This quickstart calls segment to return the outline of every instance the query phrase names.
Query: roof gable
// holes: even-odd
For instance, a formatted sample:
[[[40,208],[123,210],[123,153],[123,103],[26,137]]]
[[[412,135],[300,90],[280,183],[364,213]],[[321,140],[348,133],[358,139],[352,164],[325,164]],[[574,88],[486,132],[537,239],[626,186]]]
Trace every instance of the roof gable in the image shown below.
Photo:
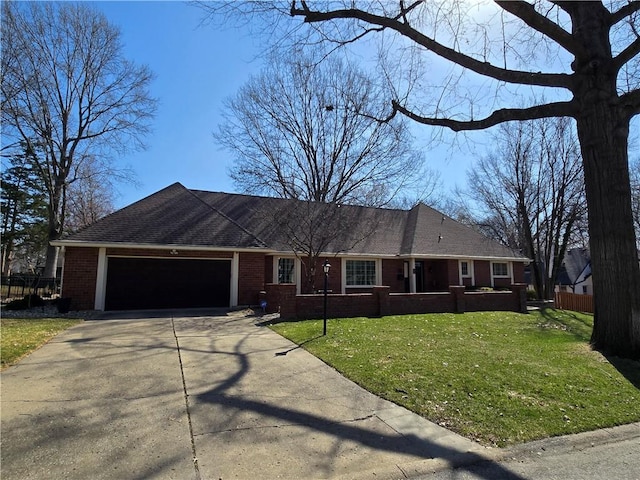
[[[265,247],[260,240],[218,211],[212,208],[178,182],[164,189],[107,216],[77,233],[70,236],[67,241],[78,242],[117,243],[151,245],[177,245],[235,247]]]
[[[473,257],[524,258],[512,250],[489,238],[469,227],[420,202],[410,210],[402,248],[402,254],[416,256],[428,256],[432,255],[439,256]]]

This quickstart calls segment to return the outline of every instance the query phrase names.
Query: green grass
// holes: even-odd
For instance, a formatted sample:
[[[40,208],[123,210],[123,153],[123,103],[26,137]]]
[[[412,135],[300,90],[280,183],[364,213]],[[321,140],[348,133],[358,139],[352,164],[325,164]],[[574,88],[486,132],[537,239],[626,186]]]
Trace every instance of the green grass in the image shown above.
[[[58,319],[43,318],[33,319],[16,319],[12,318],[6,319],[4,318],[0,320],[0,367],[3,369],[14,364],[24,357],[62,331],[80,322],[82,320]]]
[[[505,446],[553,436],[574,433],[640,421],[640,362],[611,359],[616,367],[600,354],[590,350],[588,344],[593,322],[593,316],[563,311],[546,310],[527,314],[507,312],[483,312],[459,314],[433,314],[328,320],[328,336],[322,337],[322,321],[307,321],[272,325],[275,331],[297,343],[369,391],[407,408],[436,423],[487,445]]]

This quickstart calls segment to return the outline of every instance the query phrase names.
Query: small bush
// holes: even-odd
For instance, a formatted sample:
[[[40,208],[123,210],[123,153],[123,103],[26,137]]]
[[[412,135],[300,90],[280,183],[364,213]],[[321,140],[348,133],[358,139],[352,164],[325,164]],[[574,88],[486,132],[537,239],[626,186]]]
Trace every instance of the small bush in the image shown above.
[[[26,295],[23,299],[27,306],[34,307],[40,307],[45,305],[45,301],[38,295],[36,294],[29,294],[31,295]]]
[[[29,294],[18,300],[14,300],[8,303],[5,308],[8,310],[25,310],[32,307],[40,307],[45,305],[45,301],[37,294]]]
[[[27,303],[23,300],[25,299],[21,299],[17,300],[14,300],[9,302],[5,307],[6,310],[24,310],[28,308]]]

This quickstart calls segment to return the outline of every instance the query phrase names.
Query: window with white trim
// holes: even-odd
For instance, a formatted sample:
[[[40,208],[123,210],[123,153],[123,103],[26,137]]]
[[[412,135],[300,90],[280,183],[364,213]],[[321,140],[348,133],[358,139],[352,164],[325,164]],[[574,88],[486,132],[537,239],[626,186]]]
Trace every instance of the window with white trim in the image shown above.
[[[278,283],[295,283],[295,258],[278,258]]]
[[[504,262],[493,262],[492,265],[492,273],[494,277],[509,277],[509,274],[508,263]]]
[[[376,285],[376,260],[346,260],[346,286],[369,286]]]
[[[460,271],[461,277],[471,277],[471,275],[470,266],[468,261],[460,261]]]

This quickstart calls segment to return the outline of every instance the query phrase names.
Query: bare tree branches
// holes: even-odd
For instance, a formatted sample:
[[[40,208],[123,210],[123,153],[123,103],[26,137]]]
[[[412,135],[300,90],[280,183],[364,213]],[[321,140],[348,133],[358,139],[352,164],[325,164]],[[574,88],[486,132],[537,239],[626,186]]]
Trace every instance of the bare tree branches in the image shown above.
[[[629,1],[629,2],[616,11],[611,13],[609,19],[611,26],[621,21],[635,13],[640,11],[640,2],[634,1]]]
[[[443,126],[456,130],[481,129],[512,120],[524,120],[557,115],[575,118],[583,161],[586,197],[589,207],[589,230],[596,310],[592,343],[595,348],[621,356],[636,358],[640,355],[640,269],[633,225],[628,169],[628,137],[631,117],[637,114],[640,86],[638,2],[629,2],[618,8],[619,2],[608,2],[609,9],[601,2],[537,1],[530,5],[520,2],[497,2],[501,12],[496,12],[493,4],[470,7],[463,13],[462,2],[449,9],[436,0],[423,3],[409,14],[403,14],[403,9],[387,10],[389,4],[372,2],[358,9],[353,2],[310,3],[293,1],[291,13],[320,29],[324,28],[344,40],[355,31],[372,26],[382,28],[382,35],[396,32],[401,40],[423,48],[422,52],[447,60],[450,68],[436,81],[426,82],[421,90],[423,96],[400,100],[394,99],[393,109],[423,124]],[[505,103],[512,93],[507,84],[527,86],[555,87],[553,102],[527,108],[508,108]],[[466,90],[473,100],[451,96],[450,82],[460,78],[462,69],[496,81],[491,83],[492,90],[480,84],[481,93]],[[539,62],[544,68],[527,65],[528,71],[507,67],[507,54],[523,63],[536,57],[536,48],[542,44],[549,47],[545,52],[552,60]],[[473,107],[482,95],[491,97],[496,103],[484,102],[485,112],[480,120],[475,120]],[[508,28],[520,24],[529,27],[522,32],[524,40],[515,35],[505,35]],[[494,53],[489,55],[492,45],[503,54],[505,68],[497,67],[489,62],[502,59]],[[433,91],[439,92],[442,98],[452,99],[446,109],[441,109]],[[438,36],[441,21],[447,28],[447,34]],[[493,19],[497,27],[493,33],[488,24]],[[564,95],[568,90],[572,96],[568,101]],[[337,23],[346,28],[342,35]],[[549,73],[558,69],[569,73]],[[470,17],[480,18],[475,24]]]
[[[534,5],[527,2],[519,0],[518,1],[511,0],[507,1],[497,1],[496,3],[504,9],[519,18],[531,27],[553,40],[567,51],[577,55],[584,55],[584,49],[572,36],[572,35],[552,21],[547,18],[536,11]]]
[[[310,56],[286,54],[273,59],[271,66],[259,76],[252,79],[226,104],[225,121],[216,135],[217,140],[235,154],[236,162],[231,171],[231,176],[242,190],[257,193],[267,193],[282,197],[333,203],[363,204],[379,206],[387,204],[399,191],[412,188],[424,174],[422,157],[411,148],[411,138],[405,124],[399,118],[394,121],[380,122],[375,119],[385,110],[384,93],[374,82],[360,71],[341,61],[332,58],[318,64]]]
[[[570,116],[573,106],[573,102],[559,102],[533,106],[528,108],[508,109],[502,109],[494,111],[490,116],[480,120],[460,121],[447,118],[434,118],[424,117],[416,114],[395,102],[392,102],[395,111],[399,112],[415,121],[426,125],[447,127],[454,131],[471,130],[482,130],[509,121],[520,121],[554,117],[563,116]]]
[[[469,196],[475,199],[482,207],[482,218],[478,219],[484,231],[515,248],[519,249],[532,259],[533,284],[540,298],[551,298],[556,278],[565,252],[575,240],[578,228],[586,213],[582,177],[583,173],[577,139],[568,119],[557,118],[528,122],[503,124],[495,138],[496,148],[490,155],[479,160],[474,169],[469,172]]]
[[[34,158],[42,180],[49,194],[49,240],[60,238],[64,229],[68,185],[81,164],[91,158],[107,158],[115,153],[144,147],[143,139],[149,129],[157,104],[147,91],[153,76],[146,66],[138,66],[123,58],[118,30],[107,22],[104,16],[85,4],[69,4],[4,2],[2,23],[3,45],[2,70],[2,109],[3,137],[23,141],[32,152],[36,152],[36,144],[43,147]],[[54,246],[47,259],[46,276],[54,276],[57,251]]]
[[[516,84],[552,87],[571,88],[571,77],[565,74],[531,72],[500,68],[483,61],[478,60],[455,49],[445,46],[410,26],[408,22],[402,22],[394,17],[384,16],[354,8],[348,9],[340,9],[323,12],[311,10],[307,7],[295,8],[295,1],[290,12],[292,16],[298,15],[304,17],[304,21],[308,23],[324,22],[339,19],[354,19],[396,31],[405,37],[413,41],[439,56],[476,73],[485,76],[501,81]]]

